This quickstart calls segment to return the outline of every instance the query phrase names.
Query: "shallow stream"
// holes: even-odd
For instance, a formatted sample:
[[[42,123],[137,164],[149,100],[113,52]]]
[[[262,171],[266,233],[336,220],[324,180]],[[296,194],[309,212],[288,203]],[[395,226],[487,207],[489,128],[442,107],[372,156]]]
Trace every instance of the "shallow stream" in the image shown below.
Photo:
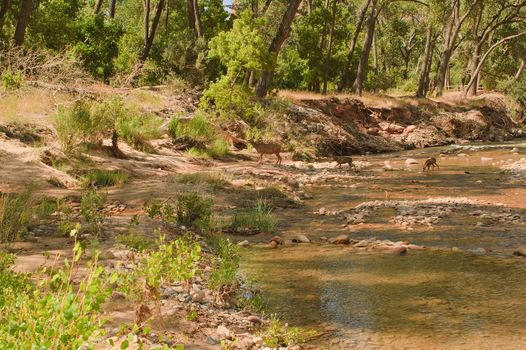
[[[508,143],[467,145],[358,157],[366,166],[356,172],[356,177],[344,183],[322,183],[305,189],[314,196],[299,208],[275,211],[279,223],[278,234],[285,239],[304,234],[316,243],[281,246],[277,249],[255,247],[244,250],[242,270],[256,278],[271,306],[269,311],[277,313],[286,321],[296,325],[317,327],[331,334],[321,339],[314,347],[324,349],[526,349],[526,258],[514,257],[511,252],[526,246],[526,183],[524,179],[502,171],[501,166],[526,156],[526,144],[523,140]],[[361,223],[347,225],[344,215],[362,202],[393,200],[419,201],[446,197],[473,199],[478,204],[454,206],[433,225],[410,224],[402,225],[394,219],[400,208],[380,207],[369,213]],[[395,241],[403,240],[441,250],[412,251],[406,256],[395,256],[320,243],[320,237],[331,237],[343,233],[356,240],[373,237]],[[426,173],[422,172],[421,163],[430,156],[436,157],[440,168]],[[337,214],[333,215],[319,215],[320,207]],[[406,164],[406,158],[415,158],[419,164],[413,165]],[[424,204],[424,211],[433,209],[434,203]],[[394,170],[384,172],[385,160]],[[352,171],[343,167],[330,171],[345,172]],[[518,154],[510,151],[516,147],[520,148]],[[265,236],[251,238],[261,241]]]

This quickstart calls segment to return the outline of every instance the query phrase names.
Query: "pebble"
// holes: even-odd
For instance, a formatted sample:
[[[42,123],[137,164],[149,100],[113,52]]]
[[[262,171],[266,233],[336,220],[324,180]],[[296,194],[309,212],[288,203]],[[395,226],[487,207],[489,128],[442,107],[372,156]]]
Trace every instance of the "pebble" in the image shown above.
[[[309,238],[304,235],[300,234],[301,235],[297,235],[296,238],[300,243],[309,243],[311,242]]]

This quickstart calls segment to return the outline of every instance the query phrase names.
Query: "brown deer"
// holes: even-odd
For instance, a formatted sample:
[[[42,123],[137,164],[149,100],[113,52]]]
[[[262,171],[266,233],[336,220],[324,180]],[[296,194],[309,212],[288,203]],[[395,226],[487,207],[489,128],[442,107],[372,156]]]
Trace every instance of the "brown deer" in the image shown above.
[[[276,155],[278,159],[277,160],[276,164],[277,166],[281,165],[282,159],[280,155],[281,149],[281,145],[275,142],[262,142],[251,140],[247,141],[256,149],[257,153],[259,153],[259,164],[263,163],[262,162],[262,159],[264,154],[272,154]]]
[[[332,156],[332,159],[337,162],[338,167],[341,168],[341,165],[344,164],[348,164],[350,168],[351,167],[354,167],[353,161],[352,157],[348,156]]]
[[[436,167],[440,168],[439,167],[435,158],[430,158],[426,160],[423,167],[423,171],[430,170],[432,166],[434,168]]]

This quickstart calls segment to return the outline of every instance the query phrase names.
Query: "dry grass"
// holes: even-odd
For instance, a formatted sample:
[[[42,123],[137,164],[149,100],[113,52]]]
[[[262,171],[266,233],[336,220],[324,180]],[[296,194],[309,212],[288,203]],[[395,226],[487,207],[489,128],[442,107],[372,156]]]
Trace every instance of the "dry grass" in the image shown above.
[[[56,105],[64,102],[69,99],[65,94],[59,93],[53,93],[49,91],[33,88],[25,88],[17,91],[0,94],[0,122],[28,122],[45,125],[49,125],[52,120],[52,116],[56,109]]]

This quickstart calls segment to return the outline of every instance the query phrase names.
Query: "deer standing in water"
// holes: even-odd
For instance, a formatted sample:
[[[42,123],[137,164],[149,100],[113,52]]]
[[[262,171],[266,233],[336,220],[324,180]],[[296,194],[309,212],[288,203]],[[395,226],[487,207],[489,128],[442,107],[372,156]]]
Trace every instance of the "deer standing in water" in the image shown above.
[[[436,167],[440,168],[439,167],[435,158],[430,158],[426,160],[424,164],[423,171],[430,170],[432,166],[434,168]]]
[[[262,142],[251,140],[247,141],[252,145],[260,156],[259,157],[259,164],[263,163],[262,162],[262,159],[264,154],[272,154],[276,155],[277,159],[276,165],[278,166],[281,165],[282,159],[280,155],[281,149],[281,145],[275,142]]]

